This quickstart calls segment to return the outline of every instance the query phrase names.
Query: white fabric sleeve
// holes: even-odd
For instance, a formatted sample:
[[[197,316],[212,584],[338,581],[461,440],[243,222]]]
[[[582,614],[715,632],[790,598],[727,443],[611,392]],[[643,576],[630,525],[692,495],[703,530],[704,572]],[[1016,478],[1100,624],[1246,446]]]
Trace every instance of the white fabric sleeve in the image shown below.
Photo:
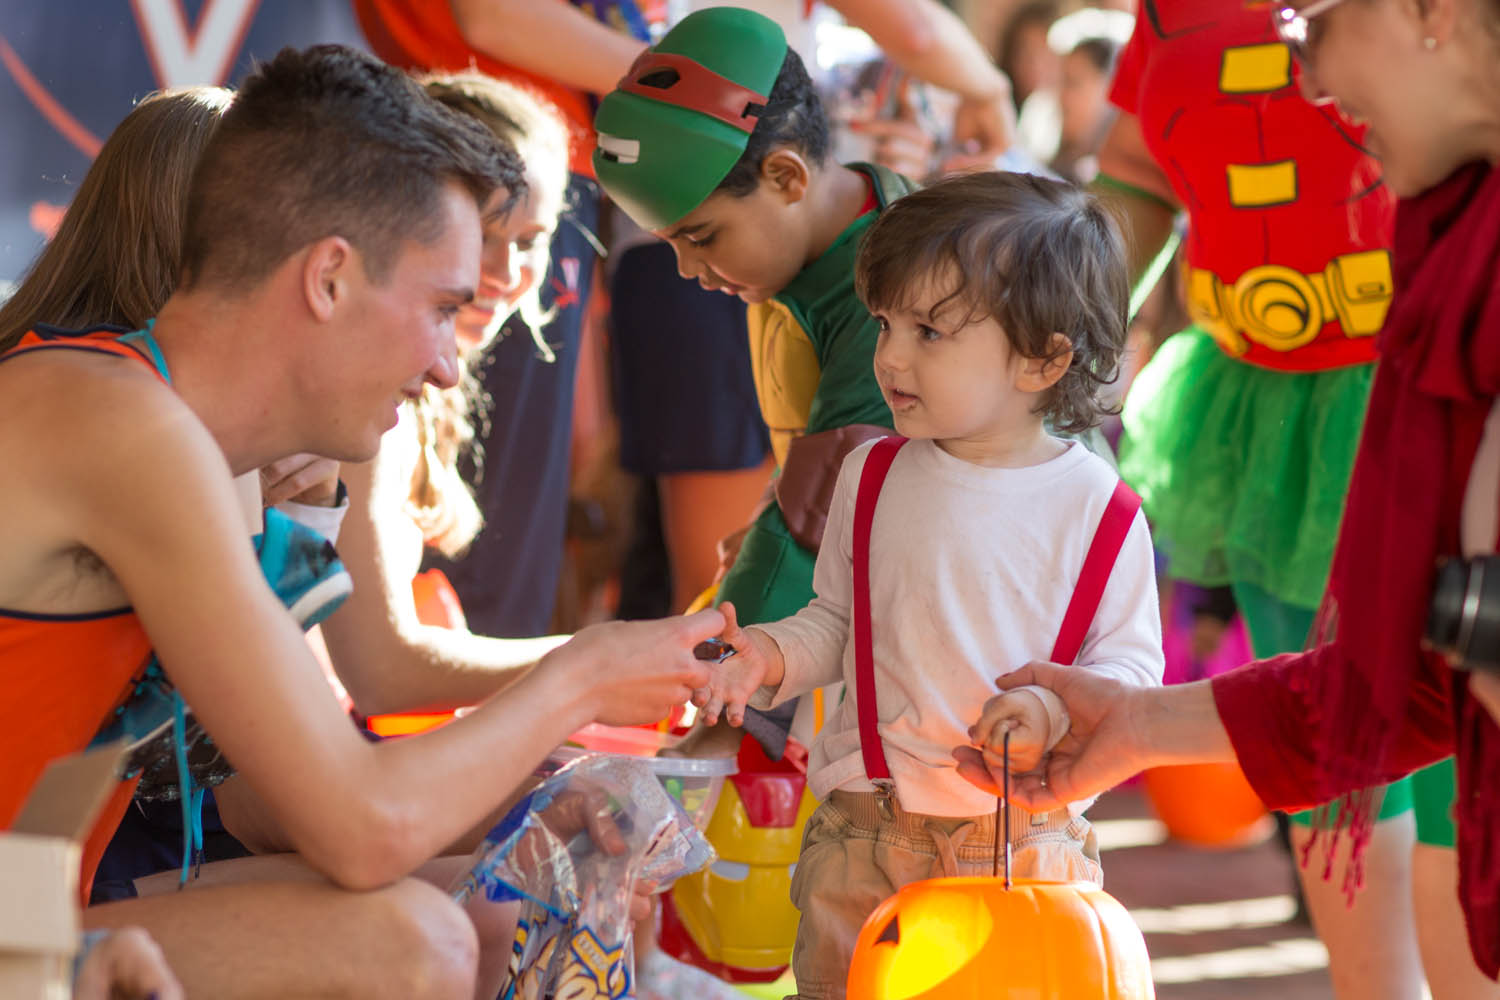
[[[333,543],[337,542],[343,520],[349,509],[349,500],[341,488],[339,503],[332,507],[305,504],[292,501],[285,501],[276,505],[276,509],[288,517],[323,536]]]
[[[1160,686],[1165,668],[1159,602],[1156,585],[1154,553],[1144,513],[1140,512],[1130,528],[1107,583],[1079,656],[1078,666],[1136,686]]]
[[[859,448],[844,459],[832,498],[828,518],[815,565],[813,583],[816,597],[800,613],[777,622],[757,625],[777,643],[785,661],[785,674],[778,688],[762,688],[749,704],[759,708],[770,708],[815,689],[843,680],[843,654],[849,638],[852,595],[852,534],[853,506],[860,473],[870,448]]]

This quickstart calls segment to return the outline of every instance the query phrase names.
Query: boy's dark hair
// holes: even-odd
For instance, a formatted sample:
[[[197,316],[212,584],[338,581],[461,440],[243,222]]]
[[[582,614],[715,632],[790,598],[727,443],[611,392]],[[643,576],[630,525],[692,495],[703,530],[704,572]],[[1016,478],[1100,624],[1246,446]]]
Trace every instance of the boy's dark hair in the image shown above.
[[[183,288],[205,283],[231,290],[253,287],[294,251],[328,235],[340,235],[360,250],[370,279],[384,282],[404,240],[431,243],[442,234],[441,196],[444,186],[456,181],[482,206],[498,187],[515,194],[524,191],[524,169],[514,151],[504,148],[482,124],[432,101],[411,78],[365,54],[343,46],[323,45],[302,50],[284,49],[245,80],[200,160],[190,188],[183,247]]]
[[[714,193],[724,192],[740,198],[749,195],[759,185],[761,164],[767,156],[779,147],[793,147],[813,166],[820,166],[827,157],[830,144],[830,126],[822,103],[799,55],[789,47],[765,108],[759,117],[744,152],[716,188]]]
[[[1037,409],[1058,431],[1075,432],[1089,428],[1111,411],[1099,398],[1100,387],[1116,380],[1126,332],[1129,290],[1124,240],[1114,219],[1096,198],[1076,186],[1024,174],[991,172],[955,176],[903,197],[882,212],[865,237],[856,261],[856,292],[871,312],[889,312],[907,307],[926,279],[941,283],[942,297],[928,313],[933,319],[954,303],[966,310],[963,325],[993,317],[1005,331],[1014,350],[1029,359],[1047,356],[1051,335],[1058,331],[1070,339],[1074,356],[1067,373],[1045,393]]]

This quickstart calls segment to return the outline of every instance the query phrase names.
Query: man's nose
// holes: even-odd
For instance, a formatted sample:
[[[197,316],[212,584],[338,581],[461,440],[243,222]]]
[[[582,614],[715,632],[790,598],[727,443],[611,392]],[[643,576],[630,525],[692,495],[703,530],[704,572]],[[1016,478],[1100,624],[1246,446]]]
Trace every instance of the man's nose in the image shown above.
[[[459,367],[456,341],[451,332],[437,359],[426,373],[426,381],[441,389],[454,388],[459,382]]]

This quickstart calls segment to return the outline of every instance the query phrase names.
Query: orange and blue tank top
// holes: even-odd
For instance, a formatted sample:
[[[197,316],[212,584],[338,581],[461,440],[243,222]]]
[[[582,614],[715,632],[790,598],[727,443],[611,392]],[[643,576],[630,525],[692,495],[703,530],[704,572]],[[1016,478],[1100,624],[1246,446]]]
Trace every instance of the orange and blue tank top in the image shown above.
[[[84,749],[126,701],[153,660],[150,641],[133,611],[129,607],[87,614],[40,614],[0,608],[0,670],[5,678],[5,696],[0,702],[0,787],[0,828],[8,828],[46,765],[53,759]],[[113,354],[145,364],[167,383],[166,363],[148,329],[132,332],[109,328],[78,332],[39,326],[0,358],[0,363],[37,350],[64,349]],[[99,819],[85,847],[81,883],[86,892],[101,853],[130,800],[134,781],[123,782]]]

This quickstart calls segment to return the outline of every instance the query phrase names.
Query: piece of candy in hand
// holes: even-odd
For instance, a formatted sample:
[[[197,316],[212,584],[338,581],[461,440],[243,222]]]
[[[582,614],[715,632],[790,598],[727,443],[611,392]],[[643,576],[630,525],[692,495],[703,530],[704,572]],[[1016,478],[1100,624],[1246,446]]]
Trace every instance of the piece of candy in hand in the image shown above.
[[[718,638],[709,638],[696,645],[693,651],[695,657],[700,660],[721,663],[736,654],[737,650],[731,645]]]

